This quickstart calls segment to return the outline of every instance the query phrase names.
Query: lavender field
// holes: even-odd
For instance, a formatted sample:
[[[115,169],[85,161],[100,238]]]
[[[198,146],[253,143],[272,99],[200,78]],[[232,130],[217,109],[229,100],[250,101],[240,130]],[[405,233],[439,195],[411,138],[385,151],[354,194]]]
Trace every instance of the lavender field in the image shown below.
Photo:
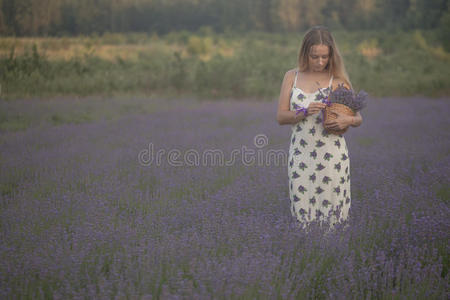
[[[120,101],[76,100],[77,112],[71,99],[58,99],[50,110],[47,102],[30,100],[0,103],[3,119],[0,130],[0,298],[5,299],[443,299],[449,299],[450,169],[450,99],[372,98],[363,112],[363,124],[346,132],[351,168],[351,206],[348,227],[339,226],[328,233],[324,227],[314,226],[308,232],[299,229],[289,211],[287,162],[282,159],[268,159],[267,153],[288,154],[290,127],[276,124],[276,103],[241,101],[198,102],[194,100],[172,100],[138,99],[125,106]]]

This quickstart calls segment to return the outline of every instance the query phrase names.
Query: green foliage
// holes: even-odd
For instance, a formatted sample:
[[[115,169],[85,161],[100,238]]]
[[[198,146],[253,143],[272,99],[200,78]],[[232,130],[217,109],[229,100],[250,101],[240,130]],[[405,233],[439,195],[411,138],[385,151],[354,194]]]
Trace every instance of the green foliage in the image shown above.
[[[448,12],[448,0],[417,0],[413,1],[367,0],[363,1],[347,0],[319,0],[315,1],[269,0],[262,1],[246,0],[213,1],[207,0],[188,1],[184,0],[160,1],[141,0],[137,1],[125,0],[118,1],[58,0],[46,0],[44,9],[37,9],[41,4],[41,0],[10,0],[3,2],[0,14],[0,33],[12,35],[51,35],[55,36],[87,34],[106,34],[105,39],[113,43],[123,43],[122,37],[114,35],[118,33],[129,32],[155,32],[163,34],[173,31],[188,30],[208,34],[213,31],[224,32],[229,29],[241,32],[251,30],[262,30],[270,32],[297,32],[317,24],[324,24],[333,28],[350,30],[361,29],[435,29],[442,26],[441,17]]]
[[[174,32],[164,36],[148,36],[139,34],[133,37],[106,34],[102,37],[88,37],[77,39],[83,45],[90,45],[84,53],[67,60],[50,60],[34,45],[22,55],[16,55],[14,45],[7,56],[0,57],[0,80],[3,98],[32,97],[42,97],[56,95],[108,95],[124,93],[131,94],[153,94],[170,96],[191,95],[207,98],[245,98],[272,99],[278,96],[284,72],[295,67],[302,34],[271,34],[260,32],[241,34],[230,32],[221,35],[212,33],[209,29],[203,29],[202,33]],[[353,85],[357,90],[364,89],[372,96],[448,96],[450,81],[450,54],[443,49],[439,31],[394,32],[367,31],[355,32],[336,31],[335,36]],[[113,61],[102,58],[95,53],[96,46],[114,43],[128,43],[129,39],[134,43],[167,45],[150,51],[139,52],[136,59],[128,59],[118,56]],[[226,55],[217,50],[221,47],[230,52]],[[19,128],[22,121],[18,119],[15,126]],[[55,116],[56,123],[61,121]]]
[[[440,25],[438,29],[439,35],[439,37],[442,41],[445,51],[450,52],[450,38],[449,40],[450,34],[450,4],[449,6],[449,10],[442,16],[440,21]]]
[[[196,36],[191,36],[188,41],[187,50],[191,55],[196,55],[207,54],[210,52],[212,45],[213,42],[211,38],[207,37],[204,38]]]
[[[446,184],[443,184],[438,188],[436,193],[437,197],[441,199],[443,201],[448,204],[450,201],[450,185]]]
[[[25,129],[29,127],[30,125],[30,120],[22,115],[18,114],[20,115],[16,115],[5,117],[0,118],[0,131],[17,131]]]
[[[16,192],[18,188],[18,184],[14,182],[2,182],[0,185],[0,195],[3,197],[12,197],[15,192]]]

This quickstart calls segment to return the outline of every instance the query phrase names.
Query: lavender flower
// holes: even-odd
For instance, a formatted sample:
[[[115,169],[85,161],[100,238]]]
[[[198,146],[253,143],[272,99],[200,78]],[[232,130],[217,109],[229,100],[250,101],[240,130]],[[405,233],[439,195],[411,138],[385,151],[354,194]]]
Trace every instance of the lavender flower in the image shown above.
[[[213,166],[175,167],[169,164],[165,155],[160,164],[145,168],[137,163],[137,154],[150,141],[159,149],[223,150],[226,159],[232,150],[251,143],[255,132],[265,133],[272,142],[264,148],[283,149],[288,153],[289,136],[285,146],[286,127],[275,126],[266,120],[273,118],[273,103],[216,102],[192,106],[181,98],[172,109],[156,113],[125,115],[119,120],[94,120],[90,123],[53,125],[42,122],[42,126],[14,132],[2,127],[0,143],[0,236],[0,299],[53,298],[59,299],[102,298],[162,299],[261,298],[354,299],[389,298],[448,299],[447,243],[450,224],[448,198],[449,167],[448,98],[430,101],[418,97],[379,99],[367,113],[365,131],[350,131],[352,170],[337,153],[326,166],[315,163],[326,153],[325,144],[310,156],[316,143],[306,146],[291,164],[297,165],[303,158],[308,167],[301,176],[314,185],[300,197],[296,186],[287,180],[286,163],[248,166],[237,159],[232,166]],[[313,221],[305,231],[291,214],[321,218],[326,223],[329,213],[337,217],[322,179],[330,168],[335,170],[337,162],[341,175],[328,183],[333,195],[339,195],[338,205],[352,204],[350,217],[330,232]],[[49,107],[62,114],[73,107],[73,101],[58,101],[58,106],[41,106],[40,102],[19,101],[0,101],[0,110],[7,115],[16,111],[39,117]],[[350,171],[356,175],[352,177],[352,190],[336,189],[347,177]],[[182,114],[176,114],[180,102],[186,108]],[[105,105],[89,98],[89,105]],[[294,193],[292,208],[288,196],[289,192]],[[321,140],[335,146],[335,139]],[[300,204],[307,204],[312,207],[301,210]],[[376,143],[364,142],[368,136]],[[76,101],[82,110],[84,101]],[[421,130],[412,130],[418,123]]]
[[[307,108],[303,107],[299,107],[301,108],[297,108],[296,111],[296,115],[297,115],[302,112],[303,112],[304,116],[306,116],[308,111]]]
[[[347,106],[355,112],[359,111],[366,106],[366,100],[368,95],[365,91],[361,91],[356,94],[354,91],[345,87],[344,84],[339,84],[337,88],[330,93],[322,102],[326,103],[328,106],[332,103],[339,103]]]

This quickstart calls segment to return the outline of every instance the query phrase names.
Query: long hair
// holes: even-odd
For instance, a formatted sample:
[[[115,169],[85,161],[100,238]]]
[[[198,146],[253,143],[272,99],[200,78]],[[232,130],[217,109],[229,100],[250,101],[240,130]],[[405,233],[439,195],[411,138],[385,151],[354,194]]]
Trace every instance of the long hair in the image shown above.
[[[329,60],[327,65],[325,68],[328,72],[331,77],[332,74],[334,78],[341,78],[351,89],[352,86],[345,68],[342,57],[333,38],[331,34],[327,28],[323,26],[314,26],[307,31],[305,35],[299,52],[298,63],[299,70],[303,72],[309,69],[308,59],[312,46],[317,45],[325,45],[329,47]]]

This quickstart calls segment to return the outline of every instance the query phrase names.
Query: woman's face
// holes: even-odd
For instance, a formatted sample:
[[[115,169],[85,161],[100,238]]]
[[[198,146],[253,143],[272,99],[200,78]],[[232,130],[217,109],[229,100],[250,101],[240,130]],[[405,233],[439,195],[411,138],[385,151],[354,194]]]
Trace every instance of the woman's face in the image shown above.
[[[312,71],[316,72],[320,72],[324,70],[327,65],[329,61],[329,47],[325,45],[319,44],[321,45],[313,45],[311,48],[308,59],[309,70]]]

